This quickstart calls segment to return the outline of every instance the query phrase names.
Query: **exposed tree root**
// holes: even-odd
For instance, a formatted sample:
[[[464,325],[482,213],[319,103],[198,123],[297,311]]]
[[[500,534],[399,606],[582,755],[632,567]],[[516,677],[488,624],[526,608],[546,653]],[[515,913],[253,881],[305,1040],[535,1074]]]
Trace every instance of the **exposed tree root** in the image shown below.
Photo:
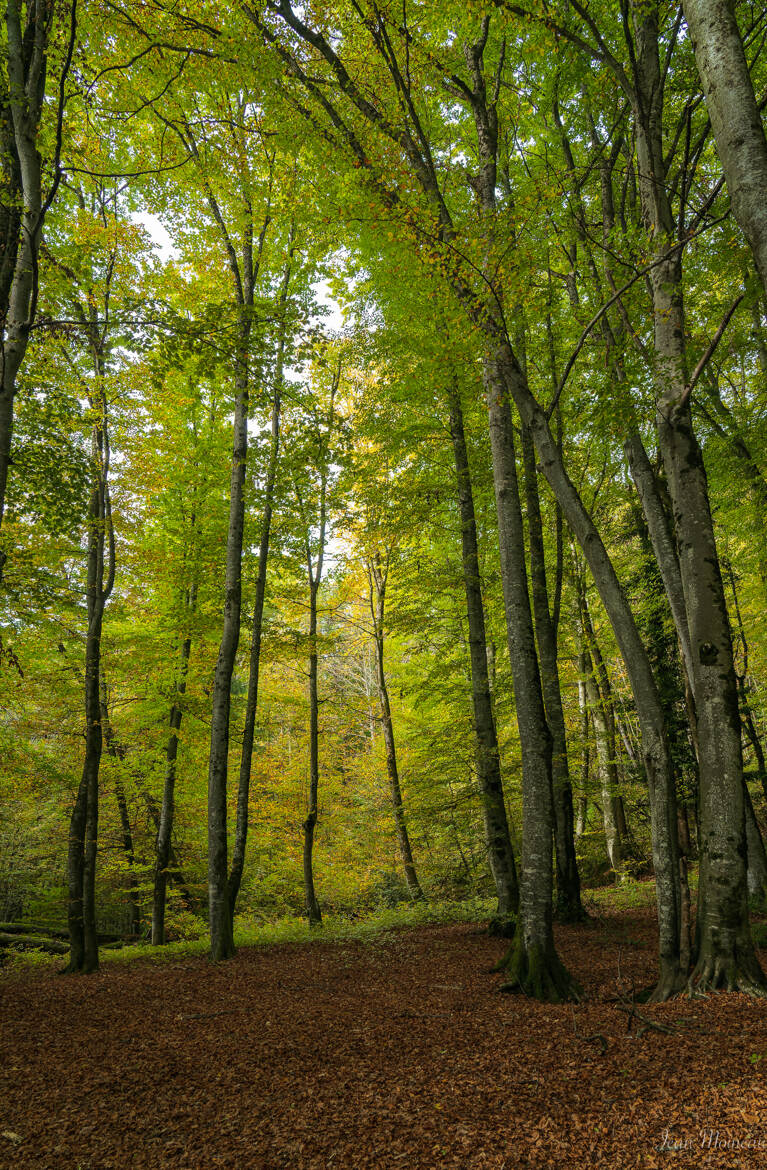
[[[754,955],[739,956],[736,950],[736,954],[722,955],[701,954],[687,984],[690,996],[701,997],[717,991],[735,991],[758,997],[767,997],[767,978]]]
[[[581,1000],[582,990],[559,959],[553,947],[545,949],[537,946],[526,948],[521,931],[519,932],[512,947],[497,968],[507,973],[507,978],[500,988],[501,992],[518,992],[542,1002],[559,1003]]]
[[[684,993],[687,988],[687,978],[678,968],[677,970],[662,971],[657,983],[639,993],[636,998],[638,1002],[649,1003],[663,1003]]]
[[[98,963],[88,962],[83,962],[81,966],[70,961],[67,965],[58,972],[59,975],[86,975],[94,973],[98,971],[99,967]]]

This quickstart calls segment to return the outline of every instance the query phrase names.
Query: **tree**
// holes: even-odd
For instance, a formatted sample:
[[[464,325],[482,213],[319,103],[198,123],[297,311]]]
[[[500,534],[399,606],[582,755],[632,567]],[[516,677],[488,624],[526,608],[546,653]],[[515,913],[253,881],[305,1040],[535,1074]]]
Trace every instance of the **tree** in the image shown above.
[[[37,309],[39,256],[44,219],[57,194],[62,177],[61,158],[66,83],[74,53],[77,31],[76,0],[64,7],[70,17],[67,43],[60,61],[56,61],[50,51],[57,6],[40,0],[22,4],[21,0],[8,0],[5,12],[5,38],[0,85],[0,231],[4,244],[0,270],[0,328],[2,332],[2,378],[0,384],[0,531],[3,520],[12,441],[14,402],[19,371],[25,356]],[[47,88],[56,79],[54,143],[50,159],[52,173],[46,185],[40,148]],[[0,544],[0,582],[8,552]]]
[[[98,838],[99,774],[104,738],[102,721],[101,668],[101,640],[105,607],[115,583],[116,553],[109,484],[110,448],[107,382],[110,342],[110,312],[117,257],[117,238],[112,239],[101,256],[97,250],[86,269],[82,288],[78,288],[76,275],[70,270],[72,306],[91,365],[88,377],[83,379],[91,421],[90,449],[91,479],[87,540],[87,624],[84,677],[85,705],[85,751],[81,780],[71,815],[68,858],[70,958],[66,971],[90,973],[98,969],[98,941],[96,925],[96,867]],[[118,228],[111,192],[98,188],[89,203],[83,190],[76,191],[78,208],[84,215],[88,209],[107,231]]]
[[[424,901],[424,894],[417,876],[406,820],[401,791],[392,716],[384,666],[384,627],[386,592],[392,550],[389,546],[382,554],[378,549],[371,553],[365,565],[369,589],[369,605],[375,645],[376,679],[387,766],[398,846],[407,885],[411,898],[416,901]]]
[[[737,20],[735,4],[726,0],[684,0],[684,12],[692,40],[695,58],[718,151],[736,219],[750,245],[765,293],[767,293],[767,212],[765,208],[764,192],[767,187],[767,140]]]
[[[322,916],[314,885],[313,858],[314,837],[318,818],[319,762],[319,715],[318,672],[319,651],[318,612],[326,549],[331,527],[330,510],[334,501],[329,493],[337,476],[337,462],[341,454],[340,418],[336,402],[343,374],[343,350],[333,353],[321,340],[310,377],[308,402],[301,405],[304,421],[302,441],[292,444],[289,454],[290,475],[297,508],[298,531],[296,535],[303,559],[308,589],[308,695],[309,717],[309,778],[307,811],[303,824],[303,879],[306,916],[310,926],[321,926]]]

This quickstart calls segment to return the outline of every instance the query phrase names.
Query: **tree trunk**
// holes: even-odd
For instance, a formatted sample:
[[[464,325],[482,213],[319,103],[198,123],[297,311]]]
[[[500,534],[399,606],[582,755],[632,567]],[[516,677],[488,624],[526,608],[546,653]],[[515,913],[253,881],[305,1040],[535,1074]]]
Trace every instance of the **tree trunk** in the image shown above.
[[[640,435],[634,430],[624,445],[624,449],[632,478],[641,504],[642,512],[677,632],[685,669],[690,678],[693,674],[692,651],[688,629],[686,608],[677,552],[664,505],[658,489],[656,477]]]
[[[518,881],[504,798],[499,752],[491,692],[488,661],[491,656],[487,642],[480,574],[476,522],[470,470],[458,386],[453,380],[450,390],[450,424],[458,491],[458,502],[461,527],[463,577],[466,596],[476,757],[488,858],[498,897],[497,916],[502,920],[516,913],[519,905]]]
[[[225,602],[222,635],[213,683],[208,789],[208,866],[209,920],[212,960],[221,961],[234,955],[233,927],[228,889],[227,838],[227,787],[230,726],[231,686],[240,633],[242,556],[245,503],[245,483],[248,436],[248,346],[252,320],[249,307],[241,308],[240,336],[236,362],[234,432],[230,493],[230,506],[226,554]]]
[[[0,538],[2,533],[13,428],[13,415],[18,373],[25,356],[36,311],[38,259],[45,211],[42,192],[42,157],[38,148],[40,116],[45,98],[48,44],[52,18],[47,5],[26,5],[26,20],[22,28],[22,4],[6,4],[6,46],[7,86],[1,96],[2,116],[3,180],[9,184],[3,198],[5,213],[5,241],[10,245],[0,261],[2,269],[0,334],[2,338],[2,376],[0,380]],[[2,579],[7,552],[0,542],[0,583]],[[47,203],[51,201],[60,177],[57,173]],[[71,57],[71,47],[63,68],[66,75]]]
[[[319,748],[318,662],[317,643],[317,599],[319,579],[310,574],[309,673],[308,695],[309,699],[310,733],[309,737],[310,755],[309,802],[307,816],[304,822],[303,867],[305,904],[307,917],[310,927],[321,925],[322,915],[315,891],[313,873],[313,854],[314,834],[318,816]]]
[[[575,832],[576,839],[580,838],[586,830],[588,803],[588,796],[590,789],[590,752],[589,729],[589,712],[587,700],[585,679],[587,670],[585,653],[581,650],[578,657],[578,699],[580,719],[581,763],[581,794],[578,798]]]
[[[615,725],[611,684],[605,663],[597,641],[586,596],[581,582],[576,580],[580,621],[580,632],[583,648],[581,657],[584,667],[584,683],[589,712],[594,729],[597,758],[597,768],[601,787],[603,821],[609,864],[618,879],[621,875],[627,829],[620,791],[617,763]]]
[[[407,885],[411,898],[415,901],[425,900],[416,872],[401,794],[393,724],[389,696],[384,667],[384,628],[385,602],[390,554],[388,548],[383,566],[378,552],[367,563],[369,586],[369,601],[372,620],[376,655],[376,680],[387,767],[398,847]]]
[[[508,974],[504,989],[518,989],[539,999],[557,1002],[579,996],[579,990],[556,953],[552,929],[552,838],[554,823],[552,787],[552,741],[545,713],[528,587],[524,532],[508,381],[494,335],[502,329],[501,303],[484,305],[487,337],[483,359],[483,379],[488,415],[499,538],[500,565],[508,644],[522,757],[523,816],[519,922],[512,948],[501,964]],[[488,95],[482,60],[490,22],[486,15],[478,41],[463,46],[472,87],[471,105],[475,124],[480,166],[476,184],[486,240],[486,264],[493,264],[497,176],[498,122],[495,102]]]
[[[139,938],[141,926],[141,904],[137,877],[135,871],[135,854],[132,831],[124,785],[118,767],[114,778],[115,794],[121,826],[122,844],[129,870],[128,885],[128,894],[130,913],[130,933],[135,938]],[[108,694],[105,674],[100,671],[100,705],[103,743],[109,756],[119,763],[124,757],[124,753],[117,744],[108,711]]]
[[[682,894],[681,906],[680,953],[680,967],[683,973],[689,971],[692,955],[692,942],[691,901],[688,876],[688,859],[690,852],[690,837],[686,806],[681,804],[678,808],[678,827],[680,882]]]
[[[617,771],[612,753],[602,695],[592,671],[591,656],[587,651],[584,655],[586,672],[585,687],[595,736],[598,766],[601,788],[603,821],[609,863],[616,877],[620,877],[623,858],[621,833],[619,823],[617,780]]]
[[[747,785],[744,781],[745,820],[747,851],[747,884],[749,900],[754,907],[763,911],[767,900],[767,856],[762,835],[755,816],[753,805]]]
[[[678,230],[667,196],[662,137],[663,89],[659,54],[657,10],[637,8],[637,65],[636,140],[643,222],[658,256],[667,256],[650,271],[653,304],[657,434],[672,504],[692,662],[692,684],[697,716],[700,781],[701,849],[696,963],[691,979],[699,988],[760,989],[767,986],[751,942],[747,903],[745,830],[741,739],[730,629],[711,515],[703,457],[692,426],[687,382],[680,250],[667,255]]]
[[[153,947],[166,944],[165,917],[167,898],[167,885],[172,859],[172,834],[175,810],[175,791],[179,737],[183,715],[189,662],[191,653],[192,636],[188,628],[181,646],[179,665],[175,686],[176,693],[169,717],[169,735],[166,747],[165,775],[162,802],[157,824],[152,915],[151,940]],[[196,607],[196,585],[192,583],[187,596],[186,615],[188,620],[192,620]]]
[[[98,828],[98,782],[103,740],[100,693],[101,632],[105,605],[111,592],[114,576],[114,544],[108,486],[109,449],[103,381],[105,372],[103,349],[96,343],[93,331],[90,336],[94,359],[94,373],[99,392],[90,402],[91,409],[98,411],[99,422],[94,425],[91,444],[92,477],[89,509],[87,595],[88,624],[85,653],[85,752],[81,779],[70,822],[68,865],[70,960],[66,969],[68,973],[89,973],[98,969],[99,962],[95,910],[95,886]],[[109,567],[105,581],[105,545],[108,545]]]
[[[540,659],[545,712],[552,739],[552,775],[555,828],[557,893],[557,911],[560,919],[569,922],[582,920],[585,916],[580,897],[580,882],[575,851],[573,804],[557,656],[556,634],[550,613],[546,575],[543,535],[534,445],[528,429],[523,426],[522,435],[530,557],[530,570],[535,628]]]
[[[263,618],[274,493],[279,453],[280,416],[283,385],[283,371],[286,334],[286,310],[291,269],[292,245],[284,272],[279,305],[281,312],[274,372],[274,386],[271,421],[271,437],[265,487],[256,587],[252,625],[248,686],[239,775],[235,836],[231,869],[228,882],[230,914],[233,921],[244,868],[248,828],[250,782],[257,707]]]
[[[545,715],[528,589],[523,524],[519,491],[511,409],[502,377],[494,360],[488,355],[484,362],[485,389],[489,418],[495,494],[498,518],[500,559],[508,642],[514,688],[516,712],[522,755],[523,829],[519,924],[513,944],[503,964],[507,978],[503,989],[519,989],[535,998],[556,1002],[579,996],[578,988],[557,956],[552,933],[552,860],[553,805],[551,767],[551,736]]]
[[[751,247],[764,288],[767,293],[767,141],[736,18],[734,0],[684,0],[684,10],[713,132],[731,200],[734,215]]]

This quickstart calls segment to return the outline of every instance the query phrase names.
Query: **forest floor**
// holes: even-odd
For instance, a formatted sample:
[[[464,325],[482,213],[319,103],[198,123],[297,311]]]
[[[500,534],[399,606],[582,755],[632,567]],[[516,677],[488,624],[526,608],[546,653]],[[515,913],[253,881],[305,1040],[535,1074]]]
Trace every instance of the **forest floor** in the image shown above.
[[[672,1031],[642,1030],[615,1003],[616,994],[651,983],[656,964],[654,922],[647,908],[617,909],[598,902],[588,925],[556,928],[559,950],[588,997],[580,1005],[550,1006],[498,993],[499,977],[489,972],[505,945],[466,923],[387,932],[368,942],[296,944],[241,950],[233,961],[215,967],[202,958],[107,965],[94,977],[58,978],[48,972],[14,973],[0,981],[0,1167],[87,1170],[162,1168],[419,1168],[626,1167],[767,1167],[767,1011],[764,1004],[733,993],[637,1009]]]

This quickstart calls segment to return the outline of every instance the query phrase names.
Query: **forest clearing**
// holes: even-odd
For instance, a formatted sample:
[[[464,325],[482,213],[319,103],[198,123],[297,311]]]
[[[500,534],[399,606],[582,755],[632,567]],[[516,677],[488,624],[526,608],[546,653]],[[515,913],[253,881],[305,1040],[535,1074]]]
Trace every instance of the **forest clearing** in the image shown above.
[[[371,0],[5,0],[0,33],[0,957],[3,1004],[0,1158],[27,1166],[650,1166],[764,1162],[767,818],[767,6],[747,0]]]
[[[551,1006],[498,994],[498,976],[488,972],[504,948],[476,922],[388,931],[364,942],[291,944],[240,950],[231,964],[211,965],[201,958],[105,965],[94,983],[56,980],[49,972],[3,979],[0,1015],[0,1166],[60,1169],[254,1167],[553,1167],[766,1167],[767,1017],[758,1001],[732,994],[711,1000],[679,998],[665,1005],[637,1006],[639,1016],[630,1022],[622,1005],[653,977],[654,925],[646,906],[619,911],[601,899],[588,925],[557,928],[557,946],[587,994],[583,1004]]]

